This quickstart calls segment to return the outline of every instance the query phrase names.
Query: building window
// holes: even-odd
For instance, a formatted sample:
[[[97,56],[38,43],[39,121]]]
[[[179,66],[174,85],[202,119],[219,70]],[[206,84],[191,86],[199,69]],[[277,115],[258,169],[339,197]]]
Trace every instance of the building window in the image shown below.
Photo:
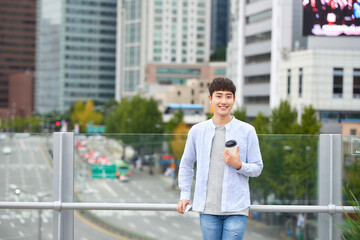
[[[181,96],[181,91],[178,91],[177,94],[179,96]]]
[[[266,75],[261,75],[249,76],[245,76],[245,83],[261,83],[270,82],[270,74],[264,74]]]
[[[225,68],[219,69],[221,68],[217,69],[214,69],[214,75],[226,75],[226,69]]]
[[[154,61],[157,62],[161,62],[161,57],[156,57],[158,56],[154,57]]]
[[[287,94],[290,95],[291,91],[291,69],[288,69],[287,74]]]
[[[268,32],[263,32],[256,34],[248,36],[245,37],[245,43],[248,44],[252,43],[257,42],[268,40],[272,39],[271,38],[271,31],[266,31]]]
[[[298,91],[300,99],[302,97],[303,79],[303,69],[301,68],[299,68],[299,86]]]
[[[271,53],[267,53],[265,54],[260,54],[256,55],[248,56],[245,57],[245,64],[257,63],[258,62],[270,61],[271,59]]]
[[[333,97],[336,98],[342,98],[343,92],[343,68],[334,68],[333,71]]]
[[[267,19],[271,18],[272,14],[272,9],[268,9],[263,11],[262,11],[251,15],[246,17],[246,24],[248,24],[261,21]]]
[[[357,133],[356,129],[351,129],[350,131],[350,135],[355,136],[357,135]]]
[[[258,104],[269,103],[269,96],[247,96],[249,97],[244,97],[244,103],[251,104]]]
[[[353,97],[356,98],[360,98],[360,69],[354,69],[353,72]]]

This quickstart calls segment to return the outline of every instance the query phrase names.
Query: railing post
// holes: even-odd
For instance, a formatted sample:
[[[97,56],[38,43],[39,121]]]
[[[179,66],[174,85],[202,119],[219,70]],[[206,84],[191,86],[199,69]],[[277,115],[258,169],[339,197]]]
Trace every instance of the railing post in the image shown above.
[[[62,210],[60,205],[64,202],[73,202],[74,176],[73,172],[74,142],[74,134],[69,132],[56,132],[53,136],[53,199],[59,209],[53,211],[53,240],[74,240],[74,214],[73,210]]]
[[[342,168],[342,139],[340,134],[322,134],[321,133],[319,143],[318,184],[319,205],[328,205],[330,209],[334,205],[340,205],[342,189],[342,180],[341,176]],[[341,214],[322,214],[320,213],[318,218],[319,234],[319,240],[341,240],[341,234],[334,225],[341,223]]]

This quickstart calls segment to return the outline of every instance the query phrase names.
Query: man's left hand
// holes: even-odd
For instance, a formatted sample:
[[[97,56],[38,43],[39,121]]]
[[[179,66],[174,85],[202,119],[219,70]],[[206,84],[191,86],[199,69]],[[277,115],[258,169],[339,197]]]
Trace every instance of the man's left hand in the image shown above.
[[[235,155],[231,153],[228,149],[225,149],[224,156],[224,161],[231,166],[238,170],[241,169],[242,165],[241,158],[240,160],[239,146],[237,146],[237,150]]]

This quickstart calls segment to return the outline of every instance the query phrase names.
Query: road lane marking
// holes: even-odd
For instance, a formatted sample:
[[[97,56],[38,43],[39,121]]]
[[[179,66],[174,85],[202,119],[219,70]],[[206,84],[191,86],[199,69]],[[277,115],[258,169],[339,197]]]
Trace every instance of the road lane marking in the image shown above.
[[[161,232],[166,233],[169,231],[165,228],[161,226],[158,227],[158,228]]]
[[[10,222],[10,225],[13,229],[15,226],[13,222]]]
[[[18,231],[19,235],[22,237],[24,237],[24,233],[23,233],[20,231]]]
[[[148,224],[150,223],[150,220],[147,218],[143,218],[143,221]]]
[[[180,239],[187,240],[191,240],[193,239],[185,236],[180,236]]]
[[[176,228],[180,228],[181,226],[177,223],[173,222],[171,225]]]
[[[146,234],[145,232],[146,236],[153,238],[157,238],[158,237],[154,234],[150,232],[146,232]],[[0,238],[0,240],[1,240],[1,239]]]
[[[201,232],[193,231],[192,234],[196,236],[202,237],[202,236]]]
[[[132,223],[129,223],[129,225],[130,227],[135,229],[136,227],[136,225]]]
[[[105,182],[104,182],[102,186],[105,187],[112,196],[117,197],[118,196],[116,192]]]

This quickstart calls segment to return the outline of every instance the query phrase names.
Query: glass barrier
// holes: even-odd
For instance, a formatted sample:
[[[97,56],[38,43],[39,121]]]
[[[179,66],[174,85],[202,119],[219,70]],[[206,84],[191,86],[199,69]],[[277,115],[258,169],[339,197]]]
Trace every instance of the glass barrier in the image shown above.
[[[0,133],[0,201],[11,202],[43,202],[52,201],[52,138],[52,134],[7,133]],[[44,209],[35,210],[3,209],[0,212],[0,225],[1,239],[51,239],[52,233],[52,211]]]
[[[176,204],[179,199],[179,190],[177,186],[177,172],[187,135],[123,134],[105,134],[101,135],[74,135],[74,202],[127,203],[153,203]],[[250,179],[251,204],[282,205],[318,205],[318,174],[319,136],[303,135],[258,135],[264,164],[261,176]],[[0,201],[27,202],[52,201],[52,134],[14,134],[0,133]],[[181,215],[174,211],[121,211],[99,210],[75,210],[75,239],[122,239],[126,237],[130,239],[201,239],[198,213],[192,212]],[[244,239],[297,239],[300,235],[305,239],[316,239],[318,235],[318,220],[322,215],[326,218],[327,214],[272,213],[252,212],[249,217]],[[34,239],[40,234],[43,239],[52,239],[52,210],[16,210],[6,209],[0,211],[0,231],[4,237],[18,239]],[[358,173],[360,155],[355,154],[358,146],[350,145],[355,141],[353,137],[343,137],[343,185],[348,184],[357,197],[359,186]],[[344,194],[343,199],[344,206],[348,203]]]
[[[177,186],[177,172],[187,135],[129,135],[125,134],[113,135],[75,135],[75,183],[76,201],[83,202],[158,203],[177,203],[179,198],[179,190]],[[250,179],[251,197],[252,204],[291,205],[317,205],[317,178],[318,146],[319,136],[285,135],[258,135],[265,168],[260,177]],[[201,237],[198,214],[193,212],[189,214],[181,215],[175,212],[109,211],[93,210],[91,211],[81,211],[83,215],[103,224],[110,224],[114,231],[124,235],[145,236],[154,239],[168,239],[172,236],[182,236],[189,239],[197,239]],[[299,214],[291,213],[254,213],[250,215],[248,224],[253,226],[254,231],[247,230],[247,235],[262,234],[264,238],[271,236],[278,240],[280,235],[295,236],[297,221]],[[317,236],[317,214],[305,214],[306,222],[304,232],[311,240]],[[257,225],[264,227],[264,234],[255,229]],[[189,233],[183,233],[186,228]]]

